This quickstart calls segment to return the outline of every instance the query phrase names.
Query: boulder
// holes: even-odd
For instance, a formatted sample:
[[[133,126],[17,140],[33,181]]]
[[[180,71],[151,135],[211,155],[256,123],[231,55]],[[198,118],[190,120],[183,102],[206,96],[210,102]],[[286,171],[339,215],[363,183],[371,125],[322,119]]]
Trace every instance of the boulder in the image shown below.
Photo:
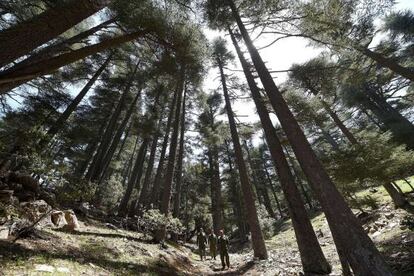
[[[0,226],[0,240],[3,240],[8,239],[9,235],[9,227],[5,226]]]
[[[79,230],[80,226],[76,216],[73,210],[66,210],[65,212],[64,210],[65,217],[67,224],[60,229],[71,232],[74,231]]]
[[[64,212],[60,211],[53,211],[51,214],[51,220],[54,225],[58,227],[62,227],[67,224],[67,221],[66,221]]]
[[[24,202],[20,204],[21,207],[24,213],[24,217],[25,217],[31,221],[35,221],[39,219],[40,217],[52,209],[51,208],[44,200],[35,200],[37,201],[28,202]]]

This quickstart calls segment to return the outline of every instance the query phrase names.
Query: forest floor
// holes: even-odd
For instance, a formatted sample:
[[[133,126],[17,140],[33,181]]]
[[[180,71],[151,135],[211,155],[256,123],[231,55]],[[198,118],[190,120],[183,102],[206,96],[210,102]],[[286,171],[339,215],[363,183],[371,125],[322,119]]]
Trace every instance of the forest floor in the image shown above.
[[[266,241],[269,251],[269,259],[264,261],[253,260],[249,244],[233,247],[230,255],[231,269],[222,271],[219,255],[215,261],[208,257],[205,262],[200,261],[194,244],[186,244],[182,246],[172,243],[168,243],[163,246],[151,242],[151,237],[140,233],[115,228],[110,225],[91,219],[82,219],[80,231],[72,233],[63,232],[48,228],[42,228],[42,238],[30,239],[21,239],[14,243],[7,241],[0,241],[0,275],[298,275],[301,269],[300,259],[290,221],[286,220],[279,222],[277,234]],[[393,209],[383,189],[380,188],[373,194],[379,203],[379,208],[363,218],[366,222],[364,226],[371,237],[398,275],[414,275],[414,232],[399,224],[407,212]],[[333,275],[340,275],[340,268],[339,263],[328,227],[323,215],[313,213],[312,222],[326,256],[333,266]],[[402,187],[408,191],[408,187]]]

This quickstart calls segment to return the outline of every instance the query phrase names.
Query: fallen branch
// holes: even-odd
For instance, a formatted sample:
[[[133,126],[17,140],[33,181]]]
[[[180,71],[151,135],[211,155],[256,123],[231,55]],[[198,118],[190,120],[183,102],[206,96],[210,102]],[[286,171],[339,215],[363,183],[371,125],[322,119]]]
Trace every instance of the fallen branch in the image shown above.
[[[34,223],[27,227],[24,227],[17,232],[15,239],[11,242],[14,243],[24,234],[28,232],[34,228],[39,222],[51,213],[53,209],[50,210],[44,214],[37,220]]]

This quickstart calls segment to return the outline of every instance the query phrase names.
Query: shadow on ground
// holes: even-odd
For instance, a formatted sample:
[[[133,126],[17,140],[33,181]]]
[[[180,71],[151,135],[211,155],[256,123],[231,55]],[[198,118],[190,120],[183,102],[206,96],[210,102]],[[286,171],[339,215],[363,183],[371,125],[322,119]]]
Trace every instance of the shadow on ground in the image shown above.
[[[37,249],[28,248],[21,244],[17,243],[13,243],[6,241],[0,241],[0,252],[8,252],[0,261],[0,267],[4,267],[6,268],[11,264],[15,263],[28,262],[29,259],[37,257],[47,260],[60,259],[87,265],[91,263],[117,275],[122,274],[126,274],[137,275],[137,273],[154,273],[158,275],[179,275],[178,271],[176,271],[174,267],[169,266],[164,262],[156,262],[149,264],[143,265],[131,262],[125,262],[111,258],[102,258],[103,255],[95,256],[89,252],[75,248],[69,248],[65,251],[54,251],[49,248],[47,249],[43,249],[35,248]]]
[[[73,235],[88,236],[97,236],[105,238],[119,238],[137,242],[142,243],[154,243],[152,239],[139,238],[121,234],[111,233],[92,232],[80,231],[69,232]],[[56,231],[65,232],[65,231],[57,229],[54,229],[54,231]]]

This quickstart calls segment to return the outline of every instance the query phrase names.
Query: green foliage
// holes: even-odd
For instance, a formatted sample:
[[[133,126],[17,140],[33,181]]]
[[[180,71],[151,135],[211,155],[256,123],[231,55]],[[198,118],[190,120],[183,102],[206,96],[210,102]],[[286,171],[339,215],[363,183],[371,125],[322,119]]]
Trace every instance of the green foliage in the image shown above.
[[[394,38],[399,35],[403,36],[402,37],[403,41],[408,42],[412,41],[414,38],[414,16],[413,12],[409,10],[401,11],[391,13],[385,18],[385,22],[384,27],[387,30],[391,32],[391,36]]]
[[[378,186],[395,180],[400,178],[404,175],[410,174],[414,163],[414,152],[405,150],[405,147],[392,142],[389,133],[379,134],[374,132],[364,131],[357,135],[359,143],[337,152],[332,152],[325,162],[329,171],[340,188],[344,190],[348,189],[352,186],[358,187],[365,186]]]
[[[264,236],[267,239],[271,238],[274,235],[276,227],[276,220],[268,215],[268,213],[263,205],[259,205],[258,207],[257,205],[257,212],[261,229]]]
[[[68,204],[78,202],[76,203],[85,202],[92,202],[97,188],[96,184],[88,181],[76,178],[62,186],[56,188],[57,200],[59,202]]]
[[[160,213],[161,212],[157,209],[152,209],[145,211],[142,217],[142,221],[140,223],[144,225],[150,229],[158,229],[162,227],[166,227],[167,231],[170,232],[180,234],[184,229],[184,228],[180,220],[176,218],[173,218],[171,214],[167,216],[166,216]]]
[[[357,197],[357,193],[370,187],[377,187],[396,180],[404,176],[411,175],[414,162],[414,152],[405,150],[405,146],[397,144],[393,142],[389,133],[380,134],[375,131],[371,131],[365,130],[356,135],[359,142],[358,144],[342,148],[337,151],[331,151],[322,159],[329,173],[340,190],[352,207],[362,210],[365,206],[374,209],[378,208],[378,203],[375,198],[369,194],[365,194]]]

